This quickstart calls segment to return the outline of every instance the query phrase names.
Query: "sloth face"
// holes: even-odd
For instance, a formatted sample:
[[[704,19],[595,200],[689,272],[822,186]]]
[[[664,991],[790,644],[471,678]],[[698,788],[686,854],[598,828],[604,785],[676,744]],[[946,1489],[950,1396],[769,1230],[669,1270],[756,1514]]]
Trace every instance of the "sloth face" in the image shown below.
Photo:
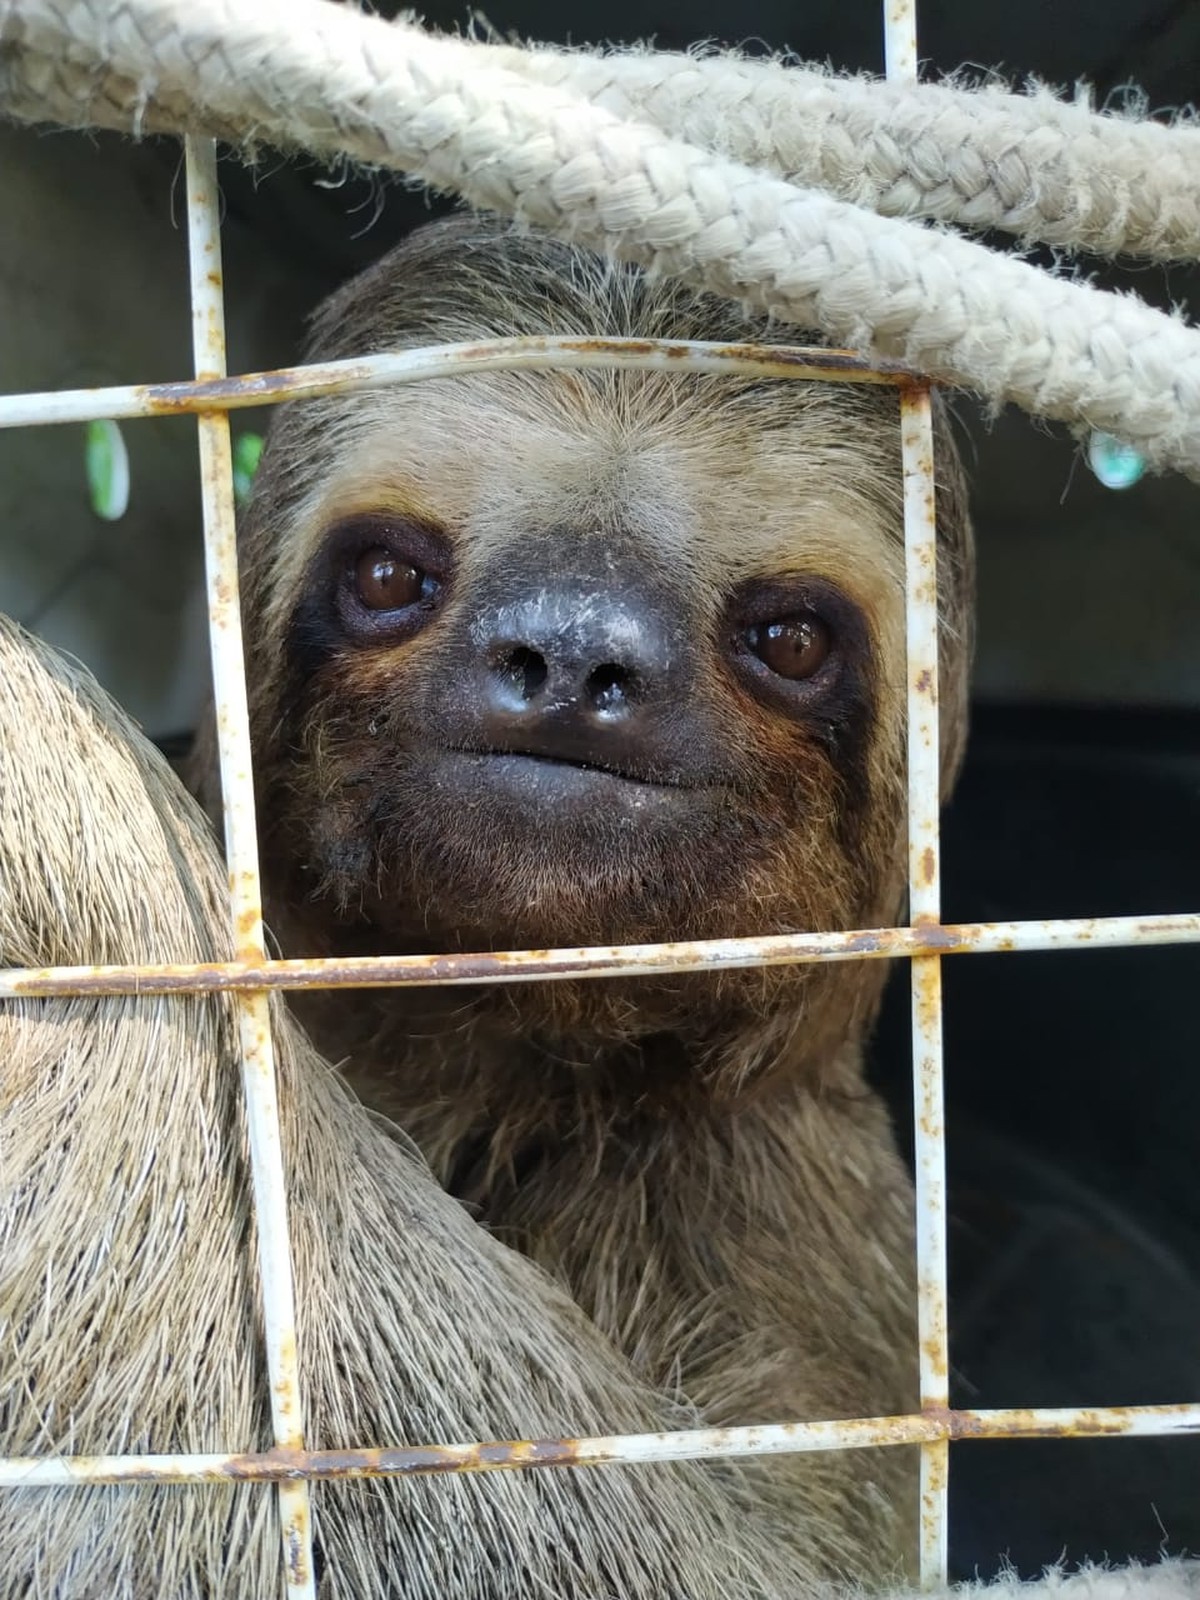
[[[880,684],[895,683],[896,576],[868,557],[861,519],[823,495],[819,512],[780,504],[779,468],[764,457],[786,440],[745,437],[715,396],[636,427],[602,427],[595,401],[538,374],[522,381],[529,405],[464,379],[434,400],[411,391],[378,408],[330,483],[285,636],[290,741],[329,799],[309,820],[307,859],[317,893],[378,928],[385,945],[426,931],[440,942],[535,944],[668,936],[676,927],[750,925],[755,908],[778,927],[853,915],[845,896],[864,892],[859,860],[872,795],[871,756],[890,730],[879,728]],[[621,382],[631,409],[642,399],[637,378]],[[713,401],[725,439],[711,437]],[[791,887],[772,887],[786,861]],[[830,530],[846,524],[831,560]]]
[[[311,904],[326,947],[374,949],[525,947],[853,926],[895,914],[902,840],[903,605],[897,400],[890,391],[654,374],[573,372],[470,375],[284,410],[268,450],[248,536],[255,696],[269,859],[289,901]],[[660,289],[563,249],[457,223],[388,259],[321,313],[314,355],[516,332],[572,332],[761,337],[714,303]]]

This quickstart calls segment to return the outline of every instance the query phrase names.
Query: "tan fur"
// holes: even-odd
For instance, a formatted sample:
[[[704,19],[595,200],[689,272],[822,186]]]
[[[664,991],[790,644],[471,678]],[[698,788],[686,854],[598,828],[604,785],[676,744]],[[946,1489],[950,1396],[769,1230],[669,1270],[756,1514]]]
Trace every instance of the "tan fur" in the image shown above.
[[[903,581],[898,402],[890,390],[649,374],[475,374],[282,409],[273,428],[245,533],[252,698],[271,915],[289,953],[595,943],[886,924],[901,912],[903,880]],[[888,1413],[916,1402],[909,1189],[882,1109],[861,1080],[860,1044],[878,1003],[881,963],[841,963],[762,972],[441,992],[375,992],[311,1002],[303,1013],[363,1096],[418,1140],[436,1175],[494,1231],[549,1271],[646,1380],[724,1423]],[[668,589],[708,668],[697,692],[732,784],[708,823],[658,855],[617,835],[584,859],[564,834],[507,841],[416,779],[412,710],[441,672],[444,629],[467,622],[477,584],[501,562],[536,575],[605,540],[608,587],[634,575]],[[516,332],[791,340],[804,336],[486,220],[467,218],[425,229],[320,310],[310,358]],[[763,707],[718,662],[723,600],[741,581],[798,574],[834,584],[859,610],[870,646],[869,713],[853,771],[806,726]],[[418,514],[451,539],[458,573],[445,613],[404,645],[337,652],[310,670],[287,666],[329,527],[350,513]],[[916,1511],[911,1459],[897,1451],[774,1460],[746,1468],[764,1504],[823,1572],[879,1577],[910,1550]],[[970,546],[959,468],[944,423],[938,427],[943,766],[947,790],[961,754],[969,646]]]
[[[0,1455],[264,1448],[270,1441],[234,1020],[228,997],[0,1001]],[[696,1421],[689,1409],[649,1390],[563,1293],[526,1260],[495,1242],[440,1190],[409,1144],[356,1105],[280,1007],[274,1009],[309,1441],[315,1448],[673,1428]],[[523,1596],[713,1600],[806,1594],[835,1553],[815,1508],[780,1510],[736,1463],[333,1483],[313,1490],[322,1595],[336,1600]],[[0,619],[0,965],[227,958],[223,872],[204,822],[164,764],[85,674]],[[244,1600],[278,1593],[279,1541],[271,1489],[214,1486],[2,1491],[0,1593],[7,1600]]]

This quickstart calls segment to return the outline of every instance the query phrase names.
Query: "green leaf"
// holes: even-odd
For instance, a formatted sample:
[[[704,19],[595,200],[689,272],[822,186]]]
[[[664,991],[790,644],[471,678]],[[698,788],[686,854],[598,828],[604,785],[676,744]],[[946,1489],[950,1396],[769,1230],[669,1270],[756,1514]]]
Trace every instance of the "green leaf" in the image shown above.
[[[239,435],[234,442],[232,455],[233,483],[235,501],[239,506],[245,503],[250,493],[254,477],[258,467],[264,445],[263,437],[257,433],[247,432]]]
[[[128,509],[130,487],[129,461],[124,439],[116,422],[108,419],[92,420],[85,425],[85,468],[91,508],[96,515],[106,521],[118,521]]]

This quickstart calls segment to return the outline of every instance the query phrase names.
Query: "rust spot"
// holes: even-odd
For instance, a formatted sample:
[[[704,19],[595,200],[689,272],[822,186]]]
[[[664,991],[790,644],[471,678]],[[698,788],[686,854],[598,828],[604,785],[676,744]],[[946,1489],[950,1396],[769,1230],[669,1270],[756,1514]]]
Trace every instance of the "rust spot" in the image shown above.
[[[263,372],[231,377],[209,377],[194,381],[139,386],[137,393],[153,414],[180,414],[206,410],[217,415],[229,409],[254,405],[268,398],[287,399],[291,393],[311,388],[312,380],[304,369],[282,369],[274,372]]]
[[[307,1551],[308,1530],[307,1518],[299,1511],[289,1523],[286,1533],[286,1562],[289,1583],[296,1585],[306,1585],[309,1578]]]
[[[937,866],[936,853],[932,847],[928,847],[922,852],[921,863],[921,877],[924,884],[928,886],[935,881]]]
[[[1170,939],[1176,937],[1183,939],[1194,939],[1200,927],[1200,919],[1196,916],[1186,916],[1180,919],[1158,918],[1151,922],[1140,922],[1136,924],[1137,932],[1144,936]]]
[[[876,953],[889,942],[886,933],[882,930],[865,930],[849,935],[845,941],[844,948],[848,951],[858,953]]]
[[[302,1478],[321,1480],[420,1474],[460,1473],[542,1467],[568,1467],[580,1463],[580,1441],[569,1438],[456,1445],[428,1445],[405,1447],[307,1451],[298,1448],[278,1447],[263,1453],[232,1456],[222,1465],[222,1476],[263,1481],[289,1481]]]
[[[576,1439],[530,1441],[510,1444],[482,1445],[479,1451],[479,1466],[569,1466],[579,1461],[579,1445]]]
[[[934,1413],[931,1407],[931,1412],[945,1419],[949,1438],[957,1439],[981,1437],[986,1435],[986,1427],[978,1417],[973,1414],[940,1409]]]
[[[815,346],[768,346],[736,343],[713,346],[709,353],[717,359],[743,362],[761,369],[764,374],[834,380],[847,379],[893,385],[906,389],[921,388],[923,380],[903,363],[881,358],[869,358],[853,350]],[[512,341],[517,348],[557,348],[588,356],[659,356],[669,362],[693,362],[694,354],[686,344],[622,338],[595,338],[548,341],[533,339]],[[495,355],[494,343],[466,346],[458,353],[465,364]]]
[[[931,1369],[935,1376],[945,1378],[948,1368],[945,1333],[944,1327],[940,1322],[922,1343],[921,1347]]]
[[[916,678],[915,687],[918,693],[926,694],[931,691],[933,684],[932,673],[929,668],[923,668]]]
[[[671,946],[668,950],[668,957],[673,967],[678,969],[687,968],[696,968],[705,965],[708,959],[705,953],[692,949],[681,949]]]
[[[870,360],[855,351],[840,348],[780,349],[750,345],[731,345],[723,348],[720,353],[737,357],[763,360],[765,364],[782,368],[815,369],[817,377],[823,372],[830,376],[853,375],[890,383],[906,389],[919,390],[921,383],[919,376],[902,363],[881,358]]]
[[[275,1391],[284,1407],[290,1409],[294,1404],[296,1398],[294,1377],[297,1355],[294,1331],[288,1330],[280,1339],[279,1358],[285,1374],[275,1385]]]
[[[730,1438],[729,1428],[717,1428],[712,1430],[711,1437],[717,1449],[721,1449],[726,1447]]]
[[[686,353],[686,347],[678,345],[659,346],[652,340],[635,340],[622,343],[620,348],[636,355],[649,355],[658,351],[670,358],[678,357],[682,353]],[[597,337],[569,341],[565,348],[583,354],[606,353],[613,348],[609,340]],[[488,346],[482,345],[464,350],[464,358],[470,360],[488,353]]]
[[[959,1414],[953,1411],[947,1406],[928,1404],[922,1406],[920,1416],[929,1428],[931,1440],[955,1437],[956,1420]]]

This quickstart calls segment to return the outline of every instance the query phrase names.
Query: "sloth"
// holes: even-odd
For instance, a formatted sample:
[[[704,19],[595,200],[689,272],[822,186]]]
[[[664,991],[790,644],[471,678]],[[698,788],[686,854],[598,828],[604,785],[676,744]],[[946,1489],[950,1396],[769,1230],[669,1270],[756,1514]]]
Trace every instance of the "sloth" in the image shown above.
[[[281,409],[244,532],[251,694],[270,913],[286,950],[309,954],[623,941],[860,925],[894,918],[902,893],[902,594],[897,403],[891,391],[639,373],[479,374]],[[304,1009],[336,1076],[281,1006],[274,1010],[309,1444],[314,1447],[590,1434],[896,1412],[915,1403],[910,1194],[883,1110],[863,1085],[860,1051],[881,984],[878,962],[459,990],[332,993]],[[261,1450],[271,1438],[233,1012],[227,996],[8,1001],[0,1005],[0,1326],[0,1452],[26,1454]],[[893,1449],[648,1467],[331,1483],[313,1489],[319,1591],[328,1596],[792,1597],[901,1574],[915,1523],[911,1453]],[[223,959],[229,952],[221,865],[200,817],[165,767],[84,673],[0,623],[0,965]],[[468,217],[423,231],[319,312],[311,358],[499,333],[553,332],[780,339],[784,331],[565,247]],[[270,1489],[228,1484],[7,1490],[0,1526],[0,1596],[218,1598],[272,1590],[280,1556]],[[938,433],[946,783],[961,744],[970,552],[959,476],[944,428]]]
[[[898,398],[890,387],[653,372],[479,372],[281,407],[275,418],[242,534],[252,722],[268,915],[286,954],[310,956],[614,944],[890,924],[902,910],[905,858],[903,557]],[[414,1139],[437,1179],[492,1235],[542,1268],[651,1391],[680,1399],[711,1425],[894,1414],[916,1404],[911,1192],[884,1109],[864,1081],[862,1051],[885,977],[882,963],[846,961],[744,971],[492,986],[333,992],[300,1004],[302,1019],[363,1101]],[[430,224],[329,300],[315,317],[306,360],[523,333],[795,342],[797,334],[728,304],[483,216]],[[916,1526],[913,1452],[893,1449],[771,1458],[738,1468],[778,1527],[790,1529],[818,1574],[875,1581],[909,1560]],[[936,432],[943,790],[951,786],[962,748],[970,626],[971,544],[960,467],[941,411]]]
[[[272,911],[288,948],[405,950],[845,925],[895,913],[901,828],[896,409],[889,395],[632,374],[474,378],[281,412],[246,532],[251,678]],[[878,967],[433,994],[345,994],[312,1006],[310,1020],[346,1068],[335,1075],[281,1005],[273,1007],[307,1441],[313,1448],[595,1434],[894,1411],[914,1402],[907,1186],[882,1112],[861,1085],[857,1046],[874,1004]],[[271,1438],[234,1009],[227,995],[0,1002],[0,1454],[263,1450]],[[329,1600],[550,1595],[576,1600],[788,1600],[900,1575],[913,1514],[904,1452],[318,1483],[312,1493],[318,1592]],[[83,672],[0,619],[0,966],[227,959],[225,874],[202,816],[158,756]],[[270,1487],[225,1483],[6,1489],[0,1527],[0,1598],[221,1600],[276,1590],[281,1549]],[[773,336],[725,311],[559,247],[465,220],[424,233],[320,316],[312,353],[534,328]],[[952,730],[959,726],[966,527],[946,457],[947,686]]]

